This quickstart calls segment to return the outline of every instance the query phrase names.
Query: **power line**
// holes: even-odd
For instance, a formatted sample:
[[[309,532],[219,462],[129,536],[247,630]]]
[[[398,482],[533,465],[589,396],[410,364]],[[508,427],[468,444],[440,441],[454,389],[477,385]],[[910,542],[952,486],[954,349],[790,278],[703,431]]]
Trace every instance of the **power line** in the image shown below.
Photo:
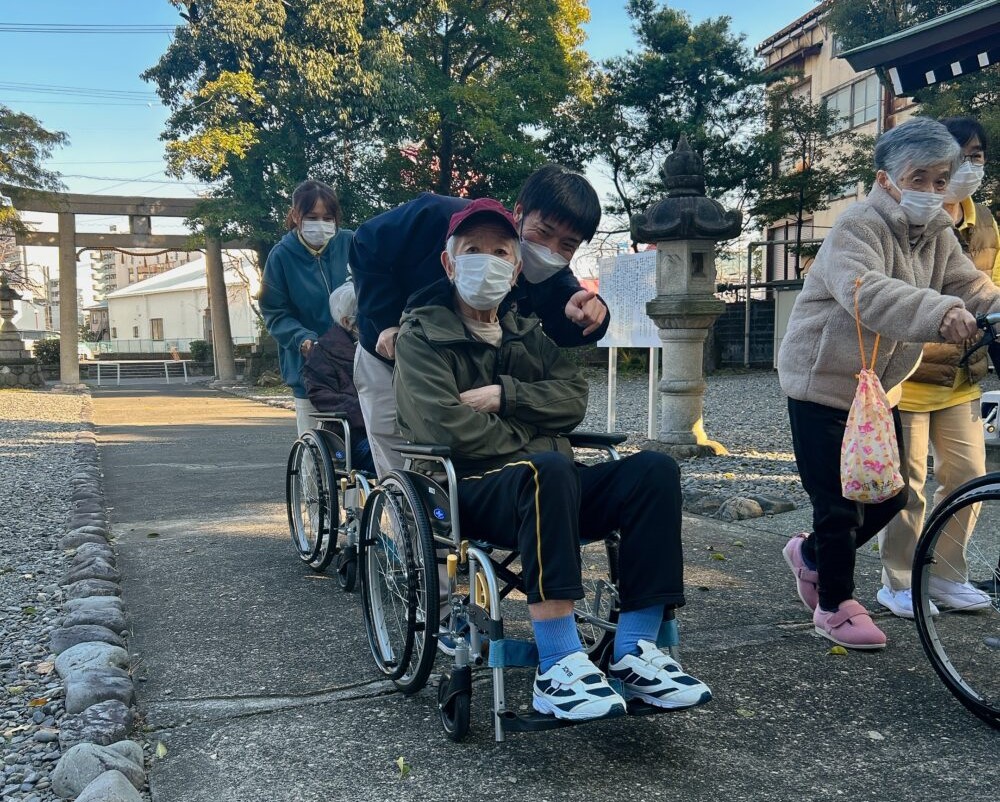
[[[148,107],[151,102],[126,102],[104,101],[56,101],[25,99],[17,99],[12,101],[8,100],[4,101],[5,104],[16,105],[35,105],[39,104],[50,105],[105,106],[119,106]]]
[[[158,25],[66,24],[0,23],[0,33],[38,33],[61,34],[107,34],[124,35],[174,33],[176,26]]]
[[[0,90],[22,91],[36,93],[72,95],[70,96],[103,97],[125,99],[144,100],[156,98],[156,94],[150,91],[109,89],[104,87],[80,87],[60,85],[0,81]]]

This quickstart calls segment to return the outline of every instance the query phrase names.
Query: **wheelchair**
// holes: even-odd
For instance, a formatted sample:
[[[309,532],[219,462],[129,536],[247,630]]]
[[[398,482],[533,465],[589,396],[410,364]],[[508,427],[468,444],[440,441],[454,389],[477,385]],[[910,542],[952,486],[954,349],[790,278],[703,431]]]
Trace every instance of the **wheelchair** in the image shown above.
[[[451,669],[442,673],[437,689],[439,715],[447,738],[460,742],[470,729],[473,667],[486,665],[491,675],[495,741],[504,741],[506,733],[547,730],[579,723],[533,712],[520,713],[508,708],[505,697],[504,668],[535,668],[539,659],[533,641],[510,637],[501,609],[505,597],[524,586],[514,566],[519,553],[496,547],[460,531],[457,496],[447,490],[458,485],[448,447],[418,444],[399,447],[407,467],[382,476],[365,503],[359,551],[362,603],[368,641],[378,669],[408,697],[422,689],[429,681],[438,650],[451,657]],[[590,659],[606,671],[619,613],[618,579],[618,533],[613,533],[603,540],[581,546],[584,598],[575,603],[574,612],[581,640]],[[620,459],[615,447],[626,439],[624,435],[575,432],[567,436],[573,448],[600,451],[607,459]],[[672,610],[667,611],[657,642],[676,658],[678,641],[677,621]],[[662,709],[634,700],[627,705],[629,714],[659,713]],[[442,469],[430,475],[412,469],[415,461],[435,463]],[[442,617],[441,603],[448,605]]]
[[[347,592],[355,589],[357,578],[359,528],[365,503],[372,489],[374,478],[371,474],[352,467],[351,433],[347,417],[340,413],[320,413],[312,416],[318,423],[317,427],[306,431],[294,444],[289,455],[286,472],[286,511],[291,539],[300,559],[316,572],[324,572],[336,559],[335,568],[340,586]]]

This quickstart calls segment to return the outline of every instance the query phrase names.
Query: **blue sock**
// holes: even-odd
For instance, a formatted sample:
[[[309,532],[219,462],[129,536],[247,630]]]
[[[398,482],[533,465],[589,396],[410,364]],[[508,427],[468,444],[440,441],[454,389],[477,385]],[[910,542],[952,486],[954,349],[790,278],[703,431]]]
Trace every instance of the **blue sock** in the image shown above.
[[[564,617],[532,622],[535,639],[539,655],[539,673],[544,673],[559,660],[575,652],[583,650],[574,618],[571,614]]]
[[[628,654],[638,655],[639,651],[638,640],[645,640],[655,643],[663,615],[664,606],[662,604],[620,613],[614,644],[614,662],[618,661]]]

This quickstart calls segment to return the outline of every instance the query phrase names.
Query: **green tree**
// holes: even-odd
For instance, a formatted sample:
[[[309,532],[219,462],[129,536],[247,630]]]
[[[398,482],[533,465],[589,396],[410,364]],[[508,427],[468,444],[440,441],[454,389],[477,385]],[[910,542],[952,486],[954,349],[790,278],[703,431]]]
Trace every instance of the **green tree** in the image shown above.
[[[283,220],[293,187],[309,176],[325,180],[339,188],[348,221],[366,217],[374,202],[363,181],[355,181],[355,170],[366,171],[365,160],[377,157],[368,146],[378,120],[393,119],[393,81],[388,80],[402,55],[398,39],[362,0],[199,0],[198,4],[171,0],[178,7],[188,6],[188,24],[179,27],[167,52],[144,75],[172,111],[164,133],[170,167],[175,176],[187,174],[213,184],[210,201],[195,214],[198,222],[227,236],[254,241],[262,264],[272,244],[283,232]]]
[[[859,46],[928,20],[968,4],[967,0],[856,0],[839,0],[831,5],[826,21],[847,49]],[[1000,67],[992,65],[978,72],[967,73],[943,83],[919,91],[914,98],[920,105],[920,114],[937,119],[950,116],[971,116],[977,118],[986,130],[994,153],[1000,144]],[[995,211],[1000,208],[1000,159],[989,153],[985,181],[979,197],[989,198]]]
[[[762,129],[765,77],[742,35],[732,32],[729,17],[712,18],[694,25],[687,14],[652,0],[629,0],[627,7],[640,47],[637,51],[592,67],[588,92],[561,109],[549,141],[550,153],[559,160],[581,163],[593,160],[608,173],[615,190],[606,210],[618,220],[620,231],[628,230],[628,218],[664,191],[655,172],[683,133],[704,161],[709,195],[732,194],[732,200],[741,207],[752,197],[760,177],[766,172],[766,155],[760,150],[756,136]]]
[[[58,190],[63,188],[58,174],[43,167],[42,162],[49,157],[56,148],[68,142],[65,133],[49,131],[35,118],[0,104],[0,183],[29,189]],[[4,195],[0,200],[0,270],[6,277],[9,284],[16,289],[38,289],[29,281],[14,244],[14,236],[24,229],[16,209]]]
[[[491,195],[512,202],[524,178],[545,159],[537,130],[550,124],[552,109],[577,93],[585,64],[583,23],[590,17],[583,0],[388,0],[381,3],[394,30],[401,38],[406,53],[405,86],[410,98],[403,120],[408,143],[402,148],[387,148],[385,171],[389,183],[395,177],[396,189],[387,200],[408,200],[416,190],[431,189],[441,194]]]
[[[873,139],[844,129],[843,117],[825,103],[814,104],[807,98],[795,97],[789,89],[774,91],[769,101],[768,130],[760,139],[761,152],[768,154],[772,167],[767,181],[760,186],[757,203],[753,211],[756,218],[765,225],[784,219],[795,219],[796,241],[792,251],[798,255],[804,254],[802,231],[805,218],[828,207],[833,200],[844,195],[847,187],[852,193],[857,182],[869,183],[875,178],[870,164]],[[796,276],[801,277],[801,267],[796,263]]]

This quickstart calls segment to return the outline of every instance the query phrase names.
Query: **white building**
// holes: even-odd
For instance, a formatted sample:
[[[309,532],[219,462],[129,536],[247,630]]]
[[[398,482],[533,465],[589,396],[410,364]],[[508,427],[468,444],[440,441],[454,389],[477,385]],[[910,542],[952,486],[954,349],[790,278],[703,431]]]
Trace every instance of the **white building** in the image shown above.
[[[102,345],[102,350],[114,353],[167,353],[174,347],[186,353],[192,340],[205,340],[211,343],[211,321],[206,274],[206,262],[204,256],[195,260],[108,294],[107,299],[111,342]],[[223,254],[231,330],[234,344],[257,342],[259,328],[251,302],[259,290],[259,278],[256,270],[245,255],[238,252],[228,252]]]

